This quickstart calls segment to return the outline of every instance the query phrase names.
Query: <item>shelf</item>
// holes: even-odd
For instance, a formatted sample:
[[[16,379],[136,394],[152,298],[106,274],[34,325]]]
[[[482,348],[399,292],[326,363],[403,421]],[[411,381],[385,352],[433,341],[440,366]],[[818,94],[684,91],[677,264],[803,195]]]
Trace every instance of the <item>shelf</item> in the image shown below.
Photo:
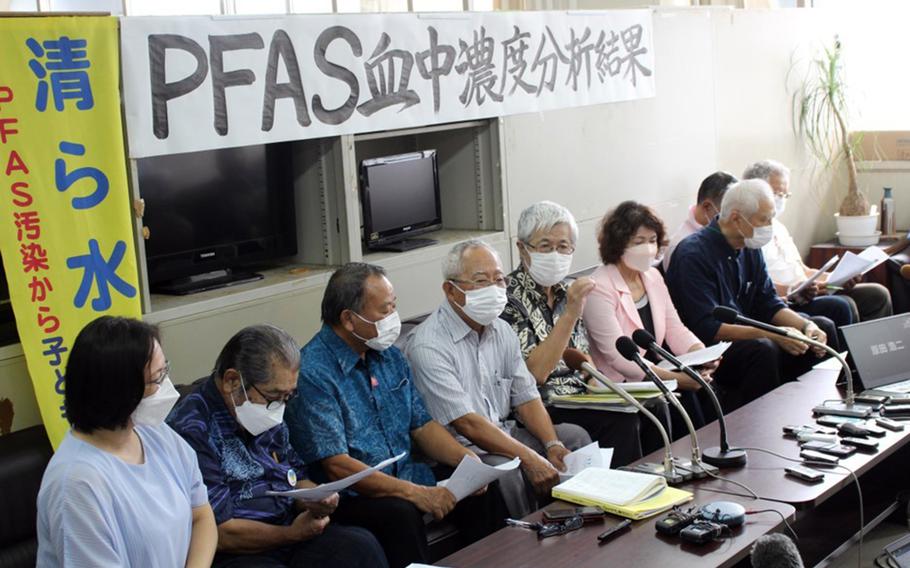
[[[151,294],[152,311],[144,316],[145,321],[156,323],[206,312],[236,308],[249,302],[266,301],[278,296],[324,285],[328,280],[335,267],[298,264],[292,264],[275,268],[254,271],[264,276],[262,280],[181,296],[175,295]]]
[[[454,230],[445,229],[420,235],[416,238],[425,238],[437,240],[438,244],[403,252],[372,252],[363,254],[363,262],[379,265],[386,268],[418,262],[422,259],[433,259],[443,257],[455,244],[472,239],[481,239],[490,244],[494,244],[504,241],[506,237],[504,231],[462,230]]]

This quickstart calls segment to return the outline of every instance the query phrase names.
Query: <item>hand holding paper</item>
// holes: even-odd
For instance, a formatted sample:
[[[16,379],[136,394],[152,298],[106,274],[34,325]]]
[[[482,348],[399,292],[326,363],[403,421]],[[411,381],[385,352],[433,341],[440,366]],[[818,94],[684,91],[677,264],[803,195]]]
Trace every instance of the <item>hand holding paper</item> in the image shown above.
[[[569,454],[565,457],[564,462],[567,468],[565,472],[560,472],[560,480],[564,481],[590,467],[604,468],[609,469],[611,465],[613,453],[613,448],[600,448],[596,441]]]
[[[363,470],[345,478],[311,488],[288,490],[290,491],[267,491],[265,495],[290,497],[309,502],[313,502],[320,501],[334,494],[355,484],[366,477],[396,462],[405,456],[406,451],[394,457],[387,459],[372,467]]]
[[[522,461],[517,457],[509,462],[496,466],[490,466],[473,457],[465,456],[449,479],[441,481],[436,485],[442,486],[449,490],[455,497],[458,502],[476,492],[485,486],[518,467]]]

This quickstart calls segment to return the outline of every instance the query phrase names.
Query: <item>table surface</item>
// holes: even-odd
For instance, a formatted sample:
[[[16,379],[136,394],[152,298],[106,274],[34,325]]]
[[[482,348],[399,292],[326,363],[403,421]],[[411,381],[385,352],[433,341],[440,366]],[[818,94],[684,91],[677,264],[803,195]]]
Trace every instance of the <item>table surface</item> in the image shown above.
[[[747,517],[747,523],[726,540],[703,546],[688,545],[655,533],[654,524],[662,515],[633,523],[630,531],[599,547],[595,536],[620,520],[611,516],[603,523],[588,525],[579,531],[538,541],[533,533],[520,528],[508,527],[439,561],[439,566],[495,566],[600,567],[620,562],[634,566],[730,566],[745,558],[757,537],[783,529],[781,517],[771,512]],[[727,500],[742,503],[748,510],[773,509],[793,520],[796,509],[807,509],[818,505],[852,482],[852,476],[841,469],[825,469],[825,481],[813,484],[785,476],[784,468],[792,462],[755,451],[749,451],[747,465],[742,468],[721,470],[721,477],[748,485],[761,499],[753,500],[745,490],[730,482],[711,478],[685,483],[679,487],[694,492],[694,504],[703,505],[714,500]],[[787,425],[815,424],[811,409],[825,400],[843,398],[835,384],[837,370],[817,369],[805,374],[798,381],[785,384],[727,416],[728,439],[732,447],[764,448],[797,459],[799,451],[796,439],[783,437],[782,426]],[[890,432],[879,440],[879,451],[873,454],[857,453],[839,463],[861,475],[910,441],[909,429],[898,433]],[[714,421],[697,432],[701,449],[718,445],[719,426]],[[690,437],[683,437],[672,445],[674,456],[690,457]],[[655,452],[640,461],[660,461],[663,452]],[[525,520],[539,520],[541,513],[536,511]]]

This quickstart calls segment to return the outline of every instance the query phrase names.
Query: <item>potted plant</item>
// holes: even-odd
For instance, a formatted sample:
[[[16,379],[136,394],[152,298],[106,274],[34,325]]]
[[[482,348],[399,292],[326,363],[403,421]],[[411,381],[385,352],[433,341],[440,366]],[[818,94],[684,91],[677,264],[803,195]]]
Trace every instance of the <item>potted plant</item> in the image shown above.
[[[856,162],[860,137],[851,137],[847,122],[849,117],[845,78],[843,70],[842,47],[839,39],[836,35],[832,47],[825,47],[820,55],[811,62],[806,77],[800,88],[793,95],[794,127],[804,139],[810,151],[827,168],[833,168],[843,163],[847,171],[847,192],[835,216],[839,238],[843,244],[858,244],[862,241],[873,245],[878,239],[877,226],[878,214],[870,214],[870,205],[864,194],[858,187]]]

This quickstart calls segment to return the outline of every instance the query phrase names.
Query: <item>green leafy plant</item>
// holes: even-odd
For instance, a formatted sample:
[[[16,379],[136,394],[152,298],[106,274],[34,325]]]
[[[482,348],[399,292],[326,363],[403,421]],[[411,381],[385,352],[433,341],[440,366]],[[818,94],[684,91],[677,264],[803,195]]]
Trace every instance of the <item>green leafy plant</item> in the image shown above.
[[[858,189],[856,165],[858,146],[861,141],[860,137],[851,137],[847,123],[848,113],[848,102],[846,94],[846,83],[843,70],[843,54],[840,40],[836,35],[832,47],[824,47],[818,57],[812,61],[802,84],[792,97],[792,104],[794,115],[794,126],[814,156],[827,168],[832,168],[844,161],[848,176],[847,194],[838,209],[841,216],[869,215],[870,207],[865,195]]]

